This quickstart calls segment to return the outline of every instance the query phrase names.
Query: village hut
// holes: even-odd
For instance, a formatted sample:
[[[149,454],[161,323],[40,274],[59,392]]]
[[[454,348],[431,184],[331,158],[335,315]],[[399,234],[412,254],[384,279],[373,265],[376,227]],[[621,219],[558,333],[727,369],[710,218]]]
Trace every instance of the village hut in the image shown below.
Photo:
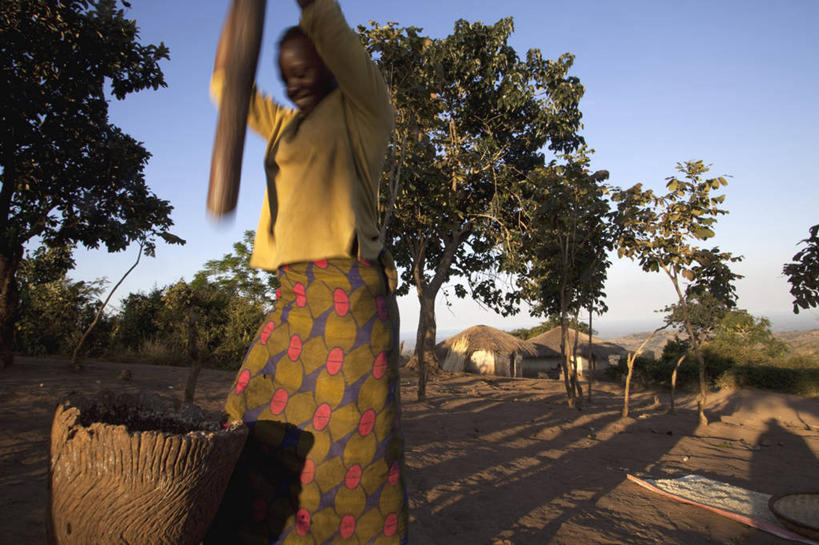
[[[536,355],[532,357],[526,357],[521,364],[523,376],[536,376],[540,373],[553,373],[560,369],[561,363],[561,328],[557,327],[528,340],[536,347]],[[611,365],[616,365],[620,357],[627,355],[626,349],[616,344],[592,337],[592,356],[596,362],[596,369],[601,370]],[[577,369],[579,374],[584,375],[588,374],[590,369],[588,334],[580,333],[577,350]],[[569,327],[568,336],[569,345],[565,348],[567,353],[571,353],[578,331]]]
[[[534,357],[537,352],[532,342],[524,341],[505,332],[485,325],[479,325],[470,328],[440,343],[436,348],[444,371],[451,372],[468,372],[486,375],[509,376],[522,376],[520,364],[524,357]]]

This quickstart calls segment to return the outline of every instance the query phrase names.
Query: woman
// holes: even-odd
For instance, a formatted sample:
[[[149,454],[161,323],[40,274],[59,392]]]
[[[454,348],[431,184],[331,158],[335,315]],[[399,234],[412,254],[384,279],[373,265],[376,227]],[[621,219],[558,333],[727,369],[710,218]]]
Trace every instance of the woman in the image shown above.
[[[407,541],[407,506],[403,462],[403,441],[399,431],[398,316],[393,293],[396,277],[393,262],[378,240],[377,189],[394,115],[383,78],[333,0],[298,0],[302,10],[300,25],[287,30],[279,44],[279,68],[295,110],[280,105],[253,90],[247,124],[268,141],[265,159],[267,186],[250,265],[278,272],[282,287],[274,308],[257,333],[228,396],[225,409],[229,421],[243,420],[251,429],[251,435],[209,537],[208,543],[328,543],[340,538],[355,543],[399,544]],[[234,15],[230,11],[217,54],[211,90],[218,105],[224,70],[224,44],[232,38]]]

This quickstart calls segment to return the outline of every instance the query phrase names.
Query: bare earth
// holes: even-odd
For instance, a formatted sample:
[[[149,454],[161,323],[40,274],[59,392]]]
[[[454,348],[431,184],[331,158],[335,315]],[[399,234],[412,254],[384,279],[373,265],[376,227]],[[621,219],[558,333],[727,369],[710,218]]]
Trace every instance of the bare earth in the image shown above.
[[[666,414],[668,396],[660,394],[661,407],[653,407],[653,392],[637,392],[632,401],[632,418],[620,419],[621,387],[607,383],[595,387],[593,404],[580,411],[567,408],[562,382],[545,379],[490,378],[464,374],[433,377],[427,402],[416,402],[415,377],[407,373],[402,380],[411,516],[411,543],[420,545],[481,544],[502,545],[553,544],[783,544],[788,542],[698,508],[658,497],[626,480],[626,473],[668,478],[693,473],[770,494],[815,488],[819,482],[819,398],[805,398],[754,391],[712,393],[709,401],[711,425],[698,428],[692,396],[686,396],[677,415]],[[83,373],[72,374],[63,361],[19,357],[15,366],[0,373],[0,543],[43,544],[49,432],[53,409],[60,397],[73,390],[91,394],[101,390],[158,392],[180,397],[188,369],[127,364],[89,363]],[[197,405],[217,412],[234,373],[204,369],[197,390]],[[131,381],[117,379],[123,369],[131,369]]]

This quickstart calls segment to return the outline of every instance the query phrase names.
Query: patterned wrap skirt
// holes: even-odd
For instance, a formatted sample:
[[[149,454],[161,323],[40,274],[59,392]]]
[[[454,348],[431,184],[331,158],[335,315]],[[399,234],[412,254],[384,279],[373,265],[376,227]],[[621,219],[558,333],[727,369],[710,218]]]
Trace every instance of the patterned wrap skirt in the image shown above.
[[[398,372],[398,311],[384,266],[350,258],[287,265],[279,270],[281,286],[274,309],[261,325],[231,388],[225,407],[228,421],[243,420],[252,430],[206,543],[310,544],[397,545],[407,543],[408,520],[402,437],[400,430],[400,382]]]

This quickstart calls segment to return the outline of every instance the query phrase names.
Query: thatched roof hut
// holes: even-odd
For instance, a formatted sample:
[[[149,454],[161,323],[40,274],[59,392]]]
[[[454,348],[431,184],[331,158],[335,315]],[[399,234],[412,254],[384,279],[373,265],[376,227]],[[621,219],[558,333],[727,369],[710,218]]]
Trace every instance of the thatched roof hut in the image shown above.
[[[557,327],[528,340],[535,345],[539,357],[559,357],[561,350],[561,328]],[[627,353],[626,349],[616,344],[592,337],[592,353],[598,360],[607,362],[612,357],[620,357]],[[588,333],[580,333],[578,344],[578,356],[588,357]],[[568,340],[569,344],[566,348],[567,353],[572,350],[578,332],[574,328],[569,328],[568,335]]]
[[[479,325],[470,328],[438,344],[436,348],[444,371],[453,372],[471,372],[504,376],[517,376],[514,362],[525,356],[535,356],[537,352],[536,347],[530,341],[524,341],[505,332],[485,325]]]

